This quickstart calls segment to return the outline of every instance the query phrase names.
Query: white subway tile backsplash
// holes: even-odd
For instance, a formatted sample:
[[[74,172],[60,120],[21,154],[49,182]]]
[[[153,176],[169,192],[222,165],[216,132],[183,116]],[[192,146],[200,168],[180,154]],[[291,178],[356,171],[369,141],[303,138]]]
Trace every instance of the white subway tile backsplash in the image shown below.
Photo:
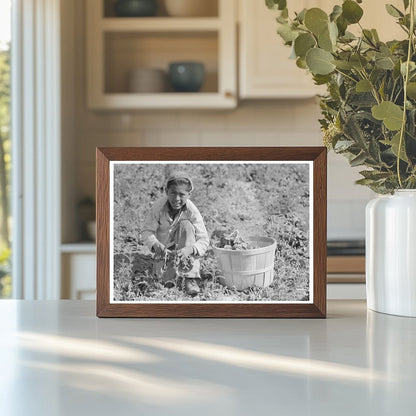
[[[226,112],[222,111],[194,111],[190,112],[186,111],[181,111],[178,115],[179,125],[179,129],[184,130],[189,130],[200,131],[202,126],[202,130],[211,129],[215,129],[224,131],[226,127]]]
[[[141,130],[136,130],[132,131],[126,132],[124,134],[120,136],[119,140],[116,141],[117,145],[117,146],[124,147],[132,147],[143,146],[144,138],[144,132]]]
[[[143,139],[143,146],[177,147],[196,147],[200,145],[199,133],[197,131],[161,130],[149,130],[144,132]]]
[[[176,111],[166,111],[161,110],[157,111],[146,111],[138,113],[133,116],[132,127],[133,130],[144,130],[157,128],[164,129],[179,129],[180,125],[180,112]]]
[[[93,111],[82,111],[78,109],[76,113],[76,128],[80,130],[103,130],[107,131],[111,130],[116,131],[125,131],[133,128],[133,115],[130,113],[113,113]]]
[[[364,239],[365,235],[365,207],[369,199],[358,199],[354,200],[350,199],[345,199],[343,200],[328,200],[327,219],[328,226],[327,231],[328,239]]]
[[[280,103],[272,105],[266,102],[257,102],[253,109],[256,126],[259,132],[270,129],[271,128],[277,131],[282,130],[286,130],[293,131],[297,130],[296,121],[294,117],[294,108],[293,102],[289,101],[284,103]]]
[[[320,135],[310,131],[299,131],[279,129],[275,129],[263,130],[255,130],[255,137],[256,145],[273,146],[322,146],[322,140]]]
[[[78,161],[78,163],[83,164],[87,163],[88,164],[95,163],[96,147],[106,147],[119,146],[123,139],[126,133],[122,132],[117,132],[102,130],[95,130],[83,130],[78,132],[76,146]]]
[[[240,129],[244,128],[251,129],[265,128],[264,124],[256,118],[255,107],[245,104],[243,104],[236,109],[229,111],[225,112],[225,127],[229,130]],[[271,119],[268,123],[272,123]],[[270,125],[267,127],[271,127],[274,125]]]
[[[256,131],[253,129],[248,129],[244,130],[243,129],[239,130],[226,130],[228,131],[212,130],[202,131],[200,134],[200,145],[207,147],[212,146],[225,147],[229,146],[230,147],[256,146],[260,145],[256,142],[255,137]]]
[[[364,167],[351,167],[346,158],[341,155],[338,155],[332,152],[329,152],[328,157],[328,173],[327,177],[328,185],[328,198],[335,200],[342,200],[346,199],[355,200],[359,199],[368,200],[374,197],[374,193],[367,187],[355,184],[355,181],[363,177],[359,173]]]
[[[304,101],[302,100],[297,100],[294,106],[294,112],[292,116],[292,120],[294,117],[296,128],[301,129],[312,129],[315,131],[320,131],[320,125],[318,120],[323,117],[320,113],[320,108],[318,103],[316,99],[312,98]]]

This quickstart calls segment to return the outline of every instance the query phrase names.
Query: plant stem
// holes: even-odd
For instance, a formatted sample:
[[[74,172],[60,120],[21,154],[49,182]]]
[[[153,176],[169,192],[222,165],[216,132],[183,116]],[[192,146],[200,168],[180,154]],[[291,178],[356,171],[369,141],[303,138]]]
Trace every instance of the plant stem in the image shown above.
[[[341,71],[337,68],[335,68],[335,71],[339,73],[347,78],[348,78],[354,82],[355,83],[359,82],[358,81],[352,77],[345,73]]]
[[[398,149],[397,160],[397,172],[400,189],[404,187],[401,179],[400,168],[400,160],[401,152],[403,144],[406,124],[407,96],[407,85],[409,77],[409,72],[410,64],[412,53],[413,46],[414,28],[414,0],[410,0],[409,7],[410,5],[410,27],[409,34],[408,51],[406,63],[406,70],[404,78],[404,92],[403,111],[402,124],[400,132],[400,136]]]
[[[362,66],[362,71],[360,71],[360,75],[361,75],[363,79],[367,80],[370,85],[372,94],[378,105],[379,103],[380,105],[380,100],[376,89],[374,85],[369,78],[366,73],[364,68]]]
[[[389,98],[389,100],[395,102],[393,101],[394,95],[394,91],[396,87],[397,82],[395,79],[394,81],[391,94]]]

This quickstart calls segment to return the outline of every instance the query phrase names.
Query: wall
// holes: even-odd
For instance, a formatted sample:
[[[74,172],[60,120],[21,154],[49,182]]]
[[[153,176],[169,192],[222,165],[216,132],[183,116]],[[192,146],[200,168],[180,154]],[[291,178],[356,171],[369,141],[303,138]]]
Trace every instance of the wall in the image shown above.
[[[238,108],[232,111],[170,111],[104,112],[93,112],[86,109],[85,102],[85,29],[83,1],[75,0],[75,32],[73,41],[68,40],[70,47],[64,48],[64,90],[68,94],[66,107],[74,107],[70,125],[71,133],[65,135],[66,143],[63,147],[64,186],[70,193],[64,193],[63,212],[64,218],[74,212],[76,201],[85,195],[93,196],[95,191],[95,146],[106,146],[302,146],[321,145],[321,135],[318,122],[319,108],[315,100],[265,101],[249,101],[241,102]],[[362,238],[364,234],[364,206],[373,194],[365,188],[355,185],[359,169],[352,169],[342,157],[330,153],[328,163],[328,238]],[[68,242],[77,238],[73,227],[67,227],[63,232],[63,241]],[[74,30],[68,27],[64,31]]]

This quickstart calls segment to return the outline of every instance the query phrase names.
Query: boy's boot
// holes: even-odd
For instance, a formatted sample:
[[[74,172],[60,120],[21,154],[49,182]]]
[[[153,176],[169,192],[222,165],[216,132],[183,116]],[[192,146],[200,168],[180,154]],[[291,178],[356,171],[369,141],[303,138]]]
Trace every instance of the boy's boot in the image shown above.
[[[197,279],[187,278],[185,280],[185,289],[186,293],[190,296],[195,296],[200,293],[201,290],[200,289],[197,283]]]

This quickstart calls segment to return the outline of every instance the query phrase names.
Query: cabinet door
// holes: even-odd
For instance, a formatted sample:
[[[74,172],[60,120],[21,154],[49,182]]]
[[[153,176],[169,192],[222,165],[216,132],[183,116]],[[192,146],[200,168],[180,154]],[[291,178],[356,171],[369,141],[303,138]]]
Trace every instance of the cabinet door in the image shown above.
[[[241,98],[302,98],[324,93],[326,88],[314,85],[310,74],[296,66],[295,61],[289,58],[292,49],[284,45],[279,35],[277,35],[276,11],[268,10],[264,1],[239,0],[240,37],[239,42],[239,86]],[[377,0],[366,0],[360,5],[364,10],[364,15],[361,22],[365,28],[376,28],[382,41],[403,38],[404,34],[391,16],[386,11],[384,3]],[[319,7],[329,13],[335,4],[342,4],[342,0],[299,0],[288,4],[290,12],[299,11],[304,8]],[[395,5],[400,9],[404,8],[402,0],[393,0],[388,2]],[[357,34],[361,31],[359,25],[352,25],[347,29]]]
[[[240,31],[239,66],[239,86],[241,98],[299,98],[310,97],[322,92],[322,88],[315,86],[310,75],[304,70],[297,67],[295,61],[289,58],[292,50],[284,44],[277,32],[277,24],[275,18],[278,12],[268,10],[264,1],[239,0]],[[298,0],[296,4],[296,12],[306,7],[320,7],[326,10],[330,10],[332,6],[324,7],[329,0],[322,1],[316,0]]]
[[[96,285],[96,255],[91,253],[64,253],[61,258],[62,268],[62,299],[83,300],[91,300],[95,299]]]

